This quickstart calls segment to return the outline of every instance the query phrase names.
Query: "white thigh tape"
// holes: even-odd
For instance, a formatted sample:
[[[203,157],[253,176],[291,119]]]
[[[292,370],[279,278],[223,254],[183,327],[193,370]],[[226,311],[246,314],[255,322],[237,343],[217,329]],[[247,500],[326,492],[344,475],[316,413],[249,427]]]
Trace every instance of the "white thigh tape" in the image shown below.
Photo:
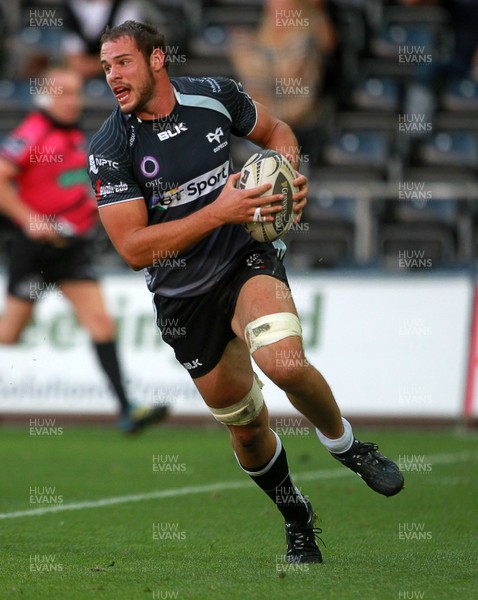
[[[226,425],[246,425],[255,419],[261,411],[264,405],[264,399],[261,390],[263,384],[254,372],[253,384],[251,389],[247,395],[240,401],[226,408],[215,409],[211,408],[211,412],[215,419]]]
[[[284,312],[282,313],[276,313],[264,316],[257,319],[248,324],[245,328],[245,338],[251,354],[263,346],[273,343],[290,336],[302,336],[302,330],[298,317],[292,313]]]

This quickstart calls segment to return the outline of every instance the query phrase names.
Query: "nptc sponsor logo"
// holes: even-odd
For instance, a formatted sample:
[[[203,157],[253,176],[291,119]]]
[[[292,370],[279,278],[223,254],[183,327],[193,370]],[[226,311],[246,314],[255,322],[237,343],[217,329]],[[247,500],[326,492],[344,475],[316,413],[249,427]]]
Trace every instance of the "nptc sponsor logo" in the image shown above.
[[[104,166],[111,167],[115,169],[119,169],[119,164],[115,161],[101,157],[97,157],[93,154],[89,154],[89,161],[90,171],[94,174],[98,174],[98,167]]]

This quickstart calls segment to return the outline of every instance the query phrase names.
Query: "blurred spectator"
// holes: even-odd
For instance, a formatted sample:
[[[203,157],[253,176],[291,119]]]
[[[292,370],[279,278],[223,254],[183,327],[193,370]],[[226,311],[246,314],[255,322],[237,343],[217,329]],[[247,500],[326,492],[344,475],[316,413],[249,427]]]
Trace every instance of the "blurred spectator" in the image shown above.
[[[144,17],[143,11],[140,3],[127,0],[65,0],[64,8],[66,33],[63,39],[62,48],[68,65],[85,78],[91,78],[103,75],[99,59],[100,38],[106,26],[115,26],[127,20],[143,21]]]
[[[0,343],[12,344],[18,341],[32,314],[35,303],[53,288],[61,292],[71,303],[80,322],[89,333],[100,364],[118,400],[121,429],[131,433],[150,421],[164,418],[166,407],[137,409],[130,403],[124,388],[116,350],[114,322],[108,314],[92,264],[91,239],[97,220],[97,207],[86,172],[87,160],[84,135],[77,126],[82,108],[82,81],[78,73],[68,69],[54,68],[45,72],[36,84],[41,88],[34,99],[38,109],[32,113],[8,136],[0,147],[0,211],[10,219],[12,224],[7,246],[9,279],[7,296],[3,314],[0,320]]]
[[[60,50],[60,42],[62,35],[62,18],[59,12],[60,0],[40,0],[36,1],[24,0],[8,4],[8,0],[0,0],[4,3],[9,32],[7,46],[9,50],[7,58],[8,64],[5,70],[8,76],[15,79],[35,76],[46,68],[48,64],[58,58]]]
[[[321,108],[320,96],[325,67],[325,60],[334,52],[336,44],[335,31],[322,0],[266,0],[263,18],[256,32],[236,31],[231,35],[231,59],[238,78],[244,85],[245,89],[258,101],[264,104],[277,116],[289,124],[296,135],[303,155],[308,155],[310,162],[316,162],[320,148],[319,127]]]
[[[451,20],[451,25],[454,35],[454,44],[452,56],[449,61],[438,68],[439,73],[437,77],[444,75],[446,79],[455,78],[464,78],[469,77],[478,48],[478,0],[451,0],[444,5],[449,9]]]
[[[450,17],[450,24],[453,37],[452,51],[447,59],[441,59],[435,56],[431,63],[417,68],[414,84],[410,86],[406,104],[408,111],[430,115],[437,105],[436,96],[448,83],[457,80],[473,77],[473,68],[478,49],[478,0],[451,0],[440,2],[433,0],[401,0],[402,4],[414,6],[441,5],[448,10]]]
[[[36,76],[49,65],[64,62],[70,67],[74,69],[86,80],[101,75],[99,60],[99,40],[106,26],[119,24],[127,19],[144,19],[146,15],[143,9],[147,4],[147,0],[135,1],[123,0],[21,0],[16,18],[18,26],[13,38],[14,51],[12,55],[12,70],[15,77],[27,78]]]
[[[8,23],[6,15],[6,8],[3,4],[3,0],[0,0],[0,76],[3,76],[6,70],[6,64],[8,55],[7,40],[8,35],[9,31]]]
[[[447,9],[450,15],[450,24],[453,35],[453,50],[448,60],[442,61],[433,61],[428,71],[428,78],[436,82],[441,79],[465,78],[469,76],[478,50],[478,0],[445,0],[441,3],[437,0],[401,0],[401,3],[407,6],[429,6],[440,5]]]

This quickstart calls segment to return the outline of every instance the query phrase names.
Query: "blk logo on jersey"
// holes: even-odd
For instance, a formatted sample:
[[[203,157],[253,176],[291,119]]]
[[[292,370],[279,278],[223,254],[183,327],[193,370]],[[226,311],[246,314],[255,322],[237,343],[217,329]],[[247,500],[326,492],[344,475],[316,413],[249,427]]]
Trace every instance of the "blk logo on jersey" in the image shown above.
[[[188,129],[185,124],[186,123],[181,122],[181,123],[175,125],[170,129],[162,131],[157,134],[160,141],[165,141],[181,134],[188,131]]]
[[[203,366],[203,363],[201,363],[199,358],[197,358],[190,362],[182,363],[184,367],[188,370],[192,370],[200,366]]]

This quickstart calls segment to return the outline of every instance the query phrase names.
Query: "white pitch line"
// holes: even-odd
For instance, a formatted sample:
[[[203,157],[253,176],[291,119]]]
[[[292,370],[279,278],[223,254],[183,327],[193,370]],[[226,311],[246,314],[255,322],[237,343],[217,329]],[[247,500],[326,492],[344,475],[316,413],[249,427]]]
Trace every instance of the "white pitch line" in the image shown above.
[[[175,488],[140,494],[107,498],[97,500],[66,504],[62,504],[41,508],[0,514],[0,519],[8,519],[31,516],[39,516],[50,513],[54,513],[72,510],[79,510],[141,501],[145,500],[184,496],[196,494],[245,488],[250,487],[251,482],[247,479],[239,481],[220,482],[199,486],[190,486],[179,488]],[[302,479],[306,480],[321,479],[340,477],[348,473],[343,469],[336,469],[323,471],[307,472],[294,476],[294,479]]]
[[[81,502],[57,505],[34,509],[4,513],[0,513],[0,520],[37,516],[41,516],[45,514],[76,510],[80,510],[148,500],[192,495],[197,494],[246,488],[250,487],[251,483],[248,479],[237,481],[219,482],[198,486],[188,486],[180,488],[174,488],[140,494],[121,496]],[[312,471],[293,474],[295,480],[311,481],[316,480],[338,478],[351,475],[348,469],[342,468],[316,471]],[[446,464],[474,460],[478,460],[478,456],[467,452],[452,454],[441,454],[428,456],[427,460],[436,464]]]

